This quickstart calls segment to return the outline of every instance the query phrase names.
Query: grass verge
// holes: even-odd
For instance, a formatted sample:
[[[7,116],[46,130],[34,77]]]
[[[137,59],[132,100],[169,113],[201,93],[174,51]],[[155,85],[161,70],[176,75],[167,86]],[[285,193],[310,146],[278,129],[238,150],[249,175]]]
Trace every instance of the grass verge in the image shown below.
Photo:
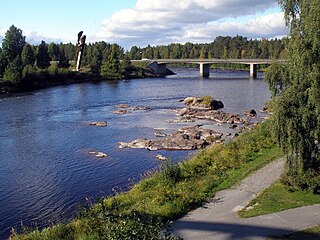
[[[306,191],[291,191],[286,188],[279,180],[271,186],[260,194],[254,199],[250,202],[246,208],[238,212],[239,217],[247,218],[267,214],[281,211],[293,208],[299,207],[316,204],[320,203],[320,194],[314,194],[310,192]]]
[[[176,164],[169,161],[164,164],[162,170],[144,179],[134,186],[129,192],[120,193],[115,196],[103,199],[98,203],[82,211],[77,218],[67,224],[62,224],[40,230],[36,230],[19,235],[13,234],[11,239],[134,239],[159,239],[159,235],[165,224],[200,206],[206,201],[214,196],[215,192],[233,185],[251,173],[275,159],[279,158],[282,154],[279,148],[275,146],[273,137],[271,133],[269,123],[264,123],[251,132],[243,134],[235,140],[208,148],[200,152],[190,160]],[[173,237],[164,235],[161,239],[174,239]]]
[[[282,236],[269,238],[269,240],[319,240],[320,238],[320,225],[319,225],[312,228],[307,229],[303,231],[298,232],[291,234]]]

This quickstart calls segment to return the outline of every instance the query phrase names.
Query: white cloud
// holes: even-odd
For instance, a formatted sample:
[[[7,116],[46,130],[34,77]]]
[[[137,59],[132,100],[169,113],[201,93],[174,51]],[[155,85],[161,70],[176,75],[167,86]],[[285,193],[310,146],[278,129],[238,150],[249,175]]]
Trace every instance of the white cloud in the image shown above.
[[[234,35],[238,34],[252,38],[258,38],[265,37],[270,38],[279,35],[285,35],[286,33],[281,13],[276,13],[258,17],[255,15],[275,6],[275,0],[258,0],[254,1],[250,0],[181,0],[177,1],[167,0],[137,0],[135,7],[131,9],[125,9],[114,13],[111,18],[105,20],[102,24],[100,30],[97,34],[97,40],[104,40],[110,42],[116,42],[123,46],[128,47],[135,45],[142,46],[149,44],[153,45],[162,44],[167,44],[173,42],[212,42],[216,36],[223,35]],[[238,17],[249,16],[253,18],[244,23],[239,23]]]
[[[23,31],[22,35],[26,36],[26,42],[36,45],[40,44],[42,40],[46,42],[47,43],[55,42],[56,43],[66,42],[66,40],[58,38],[53,38],[44,36],[36,32],[33,32]],[[0,45],[2,45],[2,41],[5,36],[5,32],[6,33],[8,29],[2,28],[0,28]]]
[[[66,41],[60,38],[53,38],[44,36],[36,32],[31,32],[25,31],[27,32],[23,32],[23,36],[24,34],[26,37],[26,42],[30,43],[31,44],[36,45],[40,44],[42,40],[49,44],[49,43],[53,42],[57,43],[66,42]]]

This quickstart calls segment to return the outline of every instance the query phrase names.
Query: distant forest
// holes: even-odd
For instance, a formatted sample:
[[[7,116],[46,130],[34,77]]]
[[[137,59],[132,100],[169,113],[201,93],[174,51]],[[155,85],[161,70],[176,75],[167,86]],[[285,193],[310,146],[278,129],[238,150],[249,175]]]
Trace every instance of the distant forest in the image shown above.
[[[219,36],[212,43],[198,44],[194,44],[189,42],[184,44],[174,43],[168,45],[140,47],[134,46],[129,50],[125,51],[120,45],[107,43],[103,41],[86,44],[82,64],[82,69],[80,74],[73,71],[75,63],[77,48],[75,44],[71,43],[47,43],[43,41],[37,46],[29,44],[25,41],[22,30],[12,25],[6,33],[0,49],[0,85],[5,86],[12,84],[22,86],[29,89],[56,84],[60,84],[74,80],[78,82],[88,78],[88,74],[92,74],[97,77],[102,77],[108,79],[116,79],[138,77],[144,77],[145,73],[141,66],[133,66],[130,60],[149,59],[162,59],[213,58],[249,58],[254,59],[261,58],[266,59],[273,58],[271,59],[285,58],[285,46],[286,38],[269,40],[265,39],[257,40],[249,40],[245,37],[239,36],[234,37],[226,36],[227,37]],[[1,90],[5,92],[8,90]]]

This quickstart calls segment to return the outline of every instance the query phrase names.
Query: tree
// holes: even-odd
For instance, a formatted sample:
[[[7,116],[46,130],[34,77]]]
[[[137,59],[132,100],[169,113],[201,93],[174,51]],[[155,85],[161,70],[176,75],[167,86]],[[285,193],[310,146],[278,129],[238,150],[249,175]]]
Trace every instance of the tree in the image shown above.
[[[8,64],[7,60],[4,55],[4,54],[1,48],[0,49],[0,77],[3,75]]]
[[[101,49],[96,45],[93,46],[92,55],[92,59],[90,65],[92,73],[99,74],[100,74],[100,70],[102,63],[103,57]]]
[[[51,42],[48,46],[48,53],[52,61],[58,61],[60,56],[60,50],[58,45],[52,42],[52,44]]]
[[[286,71],[276,71],[267,78],[272,90],[279,88],[279,82],[284,86],[280,91],[273,91],[277,93],[275,100],[274,119],[274,130],[277,136],[279,144],[287,154],[287,169],[285,181],[287,184],[296,188],[309,188],[316,192],[320,190],[320,80],[320,33],[319,29],[320,15],[320,2],[317,0],[303,0],[299,1],[289,0],[278,0],[284,11],[286,22],[290,29],[290,36],[286,48],[287,62],[285,66]]]
[[[59,54],[59,58],[58,67],[62,68],[66,68],[70,67],[69,60],[66,56],[64,50],[62,50]]]
[[[23,66],[30,65],[34,65],[35,61],[35,53],[31,45],[30,44],[26,44],[25,46],[24,44],[23,50],[22,48],[21,58]]]
[[[50,66],[50,57],[48,53],[48,45],[43,41],[42,41],[38,48],[36,59],[36,63],[39,68],[46,68]]]
[[[2,46],[4,55],[8,60],[10,62],[14,60],[19,54],[20,56],[22,51],[24,44],[25,46],[25,36],[22,35],[22,30],[17,28],[13,25],[12,25],[6,33],[4,38],[2,42]]]
[[[101,75],[104,76],[119,76],[120,72],[120,68],[119,51],[119,46],[116,44],[112,44],[111,49],[111,51],[108,57],[108,60],[106,64],[102,65],[101,70]]]
[[[6,69],[4,73],[4,79],[10,81],[11,81],[16,84],[19,84],[22,76],[22,65],[21,58],[19,55],[11,62],[10,63]]]

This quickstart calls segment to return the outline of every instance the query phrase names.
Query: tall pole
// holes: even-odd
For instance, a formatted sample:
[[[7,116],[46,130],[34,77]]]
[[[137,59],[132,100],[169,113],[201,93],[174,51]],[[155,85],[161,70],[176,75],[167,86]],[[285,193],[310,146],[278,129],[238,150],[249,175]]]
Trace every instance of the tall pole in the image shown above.
[[[86,38],[86,35],[82,35],[83,33],[83,31],[81,31],[78,33],[77,48],[77,58],[76,71],[79,71],[80,70],[81,62],[84,50]]]

